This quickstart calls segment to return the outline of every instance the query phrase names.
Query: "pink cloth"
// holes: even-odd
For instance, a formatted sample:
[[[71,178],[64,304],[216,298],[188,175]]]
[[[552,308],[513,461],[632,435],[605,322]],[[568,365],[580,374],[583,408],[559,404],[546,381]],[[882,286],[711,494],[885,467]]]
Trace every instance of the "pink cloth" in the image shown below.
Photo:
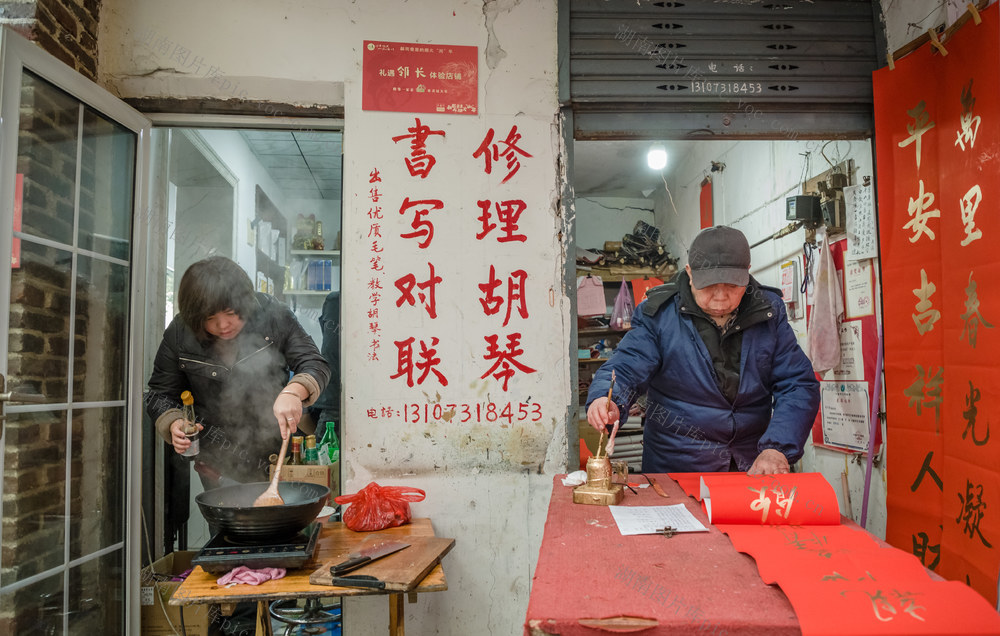
[[[258,585],[272,579],[279,579],[285,576],[286,572],[285,568],[273,568],[251,569],[245,566],[239,566],[224,575],[217,580],[218,585],[223,586],[234,584],[241,584]]]
[[[840,325],[844,312],[844,307],[841,284],[832,255],[824,226],[816,230],[817,247],[816,268],[814,276],[814,304],[808,327],[809,354],[814,372],[821,373],[839,366],[841,358],[840,341]]]

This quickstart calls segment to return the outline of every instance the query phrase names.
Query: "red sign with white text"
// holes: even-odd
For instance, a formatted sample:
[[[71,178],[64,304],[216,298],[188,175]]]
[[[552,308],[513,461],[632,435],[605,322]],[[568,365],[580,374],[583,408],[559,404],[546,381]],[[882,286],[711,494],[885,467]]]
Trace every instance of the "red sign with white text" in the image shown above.
[[[362,102],[362,110],[453,114],[478,114],[478,49],[474,46],[388,42],[364,40]]]
[[[22,216],[23,186],[23,174],[17,173],[15,182],[13,214],[13,229],[16,233],[21,230]],[[12,242],[11,263],[12,268],[20,268],[20,239],[15,237]]]

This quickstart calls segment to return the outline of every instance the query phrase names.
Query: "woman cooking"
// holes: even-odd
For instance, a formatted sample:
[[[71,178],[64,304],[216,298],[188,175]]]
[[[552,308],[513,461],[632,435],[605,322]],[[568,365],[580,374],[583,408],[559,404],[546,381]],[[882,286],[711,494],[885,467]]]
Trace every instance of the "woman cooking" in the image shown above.
[[[191,391],[200,437],[195,466],[206,490],[228,483],[266,481],[269,455],[279,449],[282,439],[295,431],[302,417],[303,407],[312,404],[329,381],[330,369],[314,343],[287,307],[268,294],[256,293],[248,275],[232,260],[216,256],[195,263],[183,274],[177,294],[179,313],[166,329],[155,358],[146,401],[147,410],[159,434],[179,453],[184,453],[192,443],[185,434],[186,423],[182,414],[181,393]]]

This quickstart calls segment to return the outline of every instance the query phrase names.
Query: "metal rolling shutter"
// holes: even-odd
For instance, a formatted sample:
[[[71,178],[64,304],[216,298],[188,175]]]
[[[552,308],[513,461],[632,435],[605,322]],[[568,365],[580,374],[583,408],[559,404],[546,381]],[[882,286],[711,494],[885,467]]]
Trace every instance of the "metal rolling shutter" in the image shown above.
[[[875,18],[880,8],[868,0],[688,0],[675,2],[642,0],[569,0],[569,104],[573,109],[574,139],[836,138],[865,138],[873,131],[871,74],[884,44],[876,39]]]

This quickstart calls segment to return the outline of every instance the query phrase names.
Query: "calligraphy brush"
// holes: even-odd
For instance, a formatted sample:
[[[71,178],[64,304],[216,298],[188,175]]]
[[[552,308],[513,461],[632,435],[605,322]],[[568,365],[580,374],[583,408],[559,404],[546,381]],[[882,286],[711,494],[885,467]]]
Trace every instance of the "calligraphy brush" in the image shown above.
[[[606,412],[610,417],[610,411],[613,389],[616,377],[614,369],[611,372],[611,380],[608,392],[607,401]],[[606,429],[606,425],[601,429],[596,458],[601,458],[601,447],[603,443],[604,436]]]

